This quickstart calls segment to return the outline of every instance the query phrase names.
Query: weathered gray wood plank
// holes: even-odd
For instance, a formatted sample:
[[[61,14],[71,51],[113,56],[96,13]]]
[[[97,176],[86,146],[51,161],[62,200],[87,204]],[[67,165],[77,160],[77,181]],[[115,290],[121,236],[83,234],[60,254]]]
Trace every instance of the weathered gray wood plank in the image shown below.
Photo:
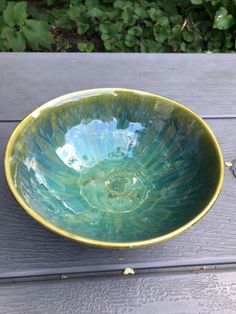
[[[236,313],[236,271],[204,272],[192,273],[158,274],[159,275],[146,276],[135,275],[131,277],[119,277],[72,280],[39,282],[8,284],[0,285],[0,303],[1,313],[8,314],[26,313],[29,314],[49,314],[53,313],[62,314],[124,314],[128,313],[143,314],[154,314],[158,313],[169,314],[195,314],[200,313],[208,314],[212,313],[229,314]]]
[[[17,203],[11,194],[6,184],[3,172],[3,158],[6,142],[16,123],[0,123],[0,193],[1,197],[0,214],[0,277],[11,277],[53,273],[71,271],[80,272],[116,269],[121,269],[128,266],[135,268],[155,267],[196,264],[232,262],[236,262],[236,196],[235,192],[236,180],[227,168],[223,191],[213,208],[206,217],[187,232],[165,243],[147,248],[128,250],[116,250],[100,249],[83,246],[63,238],[52,233],[29,217]],[[228,120],[209,120],[209,123],[219,139],[226,160],[233,160],[236,156],[236,135],[233,131],[236,127],[236,119]]]
[[[105,53],[101,54],[47,53],[29,53],[25,54],[17,53],[0,53],[0,92],[1,96],[0,105],[0,120],[16,120],[21,119],[36,107],[53,98],[69,92],[85,89],[101,87],[118,87],[133,88],[155,92],[182,102],[201,114],[236,114],[235,100],[236,96],[236,77],[235,73],[236,63],[236,54],[139,54]]]

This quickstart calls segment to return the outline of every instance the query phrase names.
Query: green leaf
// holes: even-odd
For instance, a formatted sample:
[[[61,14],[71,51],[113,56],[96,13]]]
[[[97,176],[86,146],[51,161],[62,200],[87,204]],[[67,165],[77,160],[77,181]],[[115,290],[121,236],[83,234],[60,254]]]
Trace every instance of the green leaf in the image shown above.
[[[201,5],[203,2],[203,0],[191,0],[191,3],[195,5]]]
[[[172,27],[172,30],[171,30],[174,37],[174,38],[179,39],[181,39],[182,36],[181,31],[181,27],[180,25],[176,25]]]
[[[0,51],[5,51],[5,46],[4,41],[1,37],[0,39]]]
[[[122,11],[122,16],[124,24],[129,25],[127,26],[132,26],[136,23],[137,19],[137,18],[134,14],[133,9],[130,7],[125,7],[123,13]]]
[[[125,5],[126,4],[128,3],[124,0],[116,0],[113,5],[115,9],[116,8],[123,9]]]
[[[180,51],[182,52],[186,52],[186,43],[184,42],[183,41],[180,45]]]
[[[88,10],[92,9],[93,8],[98,7],[99,3],[99,0],[85,0],[85,5]]]
[[[194,38],[194,37],[193,33],[188,31],[185,29],[182,31],[183,37],[183,39],[188,42],[193,42]]]
[[[102,16],[103,14],[103,13],[100,9],[93,7],[95,8],[90,9],[88,12],[88,16],[95,18],[98,18]]]
[[[21,2],[17,3],[14,7],[14,9],[15,21],[17,25],[22,26],[25,22],[27,18],[27,3],[25,2]]]
[[[105,17],[111,21],[118,21],[116,20],[120,18],[120,10],[115,8],[111,8],[113,9],[109,12],[107,10],[106,15],[103,16]]]
[[[232,15],[227,13],[229,12],[224,8],[222,7],[216,12],[215,17],[213,28],[215,28],[221,30],[226,30],[230,28],[234,23],[234,19]]]
[[[178,13],[178,9],[177,8],[178,3],[177,1],[177,5],[175,1],[166,1],[165,6],[163,7],[165,12],[167,13],[168,17],[170,17],[177,14]],[[179,5],[181,5],[180,3]]]
[[[3,16],[0,15],[0,32],[1,34],[1,30],[6,24],[4,22]]]
[[[128,30],[128,34],[131,35],[139,37],[143,34],[143,31],[141,27],[139,26],[135,26],[133,27]]]
[[[202,48],[199,47],[202,45],[203,37],[201,34],[195,34],[193,37],[193,46],[195,46],[195,49],[193,49],[194,52],[194,50],[197,52],[201,50],[202,52]]]
[[[145,9],[140,6],[136,6],[138,7],[135,7],[134,11],[137,16],[139,17],[137,18],[144,19],[148,17],[148,13]]]
[[[149,16],[152,21],[156,21],[165,14],[164,13],[164,12],[159,9],[154,8],[150,8],[148,11]]]
[[[7,26],[2,28],[1,36],[4,40],[4,44],[5,46],[8,50],[10,49],[16,52],[24,51],[26,48],[26,43],[23,34],[20,32],[15,32],[13,28]]]
[[[215,42],[209,41],[207,45],[208,49],[208,50],[213,51],[216,49],[220,48],[221,47],[221,43],[219,42]]]
[[[161,45],[163,44],[158,43],[153,40],[146,39],[144,40],[140,43],[141,52],[164,52],[165,50],[163,46]]]
[[[14,7],[15,3],[13,2],[9,2],[6,8],[3,12],[4,22],[10,26],[12,26],[12,28],[15,24]]]
[[[27,21],[23,27],[22,26],[22,31],[26,39],[29,46],[34,50],[38,50],[39,46],[41,46],[49,49],[51,45],[52,37],[51,39],[51,34],[49,30],[49,27],[47,23],[43,21],[31,20],[27,20]]]
[[[114,39],[112,38],[109,39],[104,41],[104,46],[107,52],[108,51],[114,51],[115,47]]]
[[[99,25],[98,30],[101,33],[101,37],[103,41],[106,41],[111,38],[118,38],[118,36],[122,36],[120,34],[124,33],[123,26],[123,24],[119,23],[113,24],[115,23],[104,23]]]
[[[125,43],[127,47],[133,47],[135,46],[137,42],[137,38],[135,36],[127,34],[125,37]]]
[[[169,33],[167,29],[163,27],[158,25],[154,25],[153,30],[154,35],[156,40],[157,41],[161,43],[165,41],[168,37],[168,33]]]
[[[12,46],[12,50],[15,51],[19,51],[17,52],[24,51],[26,48],[26,44],[25,39],[22,33],[21,32],[17,32],[14,37],[13,37],[11,42]]]
[[[13,36],[11,37],[9,41],[5,44],[8,49],[12,49],[12,51],[16,52],[20,52],[25,50],[26,48],[26,44],[25,39],[22,33],[20,32],[14,32]]]
[[[158,19],[156,25],[159,25],[164,27],[168,27],[169,25],[169,19],[166,17],[161,17],[159,18]]]
[[[164,32],[160,33],[155,34],[155,38],[157,42],[161,43],[165,42],[168,37],[168,34]]]
[[[104,41],[106,41],[110,39],[110,35],[106,33],[104,33],[101,35],[101,39]]]
[[[151,4],[149,0],[139,0],[140,5],[144,8],[147,9],[145,8],[150,8]]]
[[[77,33],[81,35],[87,32],[89,28],[89,24],[82,24],[78,25],[77,29]]]
[[[67,12],[68,15],[71,20],[74,21],[81,20],[81,17],[85,16],[86,10],[87,10],[85,6],[81,4],[82,5],[76,6],[71,6]]]
[[[15,32],[14,33],[14,29],[8,26],[4,27],[3,26],[1,33],[1,37],[7,41],[7,42],[10,41],[11,37],[13,37]]]
[[[109,33],[110,25],[111,24],[100,24],[99,27],[100,32],[103,34],[108,34]]]
[[[214,6],[215,6],[222,2],[222,0],[211,0],[211,4]],[[235,1],[236,1],[236,0],[233,0]]]
[[[5,23],[12,27],[16,25],[22,26],[25,22],[27,17],[26,6],[27,8],[27,3],[25,2],[13,3],[15,2],[9,2],[6,8],[3,12],[3,15]]]
[[[65,13],[63,16],[61,16],[55,20],[55,25],[64,29],[68,29],[68,30],[72,28],[73,26],[73,24],[71,23],[73,23]]]
[[[172,24],[178,24],[182,23],[183,19],[182,16],[177,14],[177,15],[170,16],[169,19]]]
[[[5,0],[1,0],[0,3],[0,12],[2,12],[5,8],[7,4],[7,1]]]
[[[210,42],[217,43],[217,42],[221,44],[222,42],[223,44],[224,38],[224,33],[222,31],[215,29],[216,30],[212,30],[209,35],[208,43]]]
[[[149,13],[149,17],[154,21],[156,20],[156,9],[155,8],[151,8],[148,12]]]
[[[227,49],[231,49],[233,46],[233,38],[232,34],[227,34],[225,40],[225,46]]]
[[[94,49],[94,45],[93,43],[88,41],[83,41],[85,42],[79,42],[77,45],[78,49],[82,52],[92,52]]]
[[[30,3],[32,2],[27,2],[27,15],[28,15],[33,19],[41,20],[45,20],[50,19],[50,16],[52,16],[53,19],[54,17],[54,15],[52,11],[52,15],[48,14],[50,12],[48,11],[43,11],[38,8],[34,5]],[[66,10],[64,11],[63,9],[63,15],[65,15]]]

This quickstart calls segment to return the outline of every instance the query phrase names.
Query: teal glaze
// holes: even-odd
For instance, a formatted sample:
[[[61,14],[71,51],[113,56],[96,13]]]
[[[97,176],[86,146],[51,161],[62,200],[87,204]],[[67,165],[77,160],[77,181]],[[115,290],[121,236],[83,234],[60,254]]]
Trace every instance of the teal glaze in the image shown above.
[[[16,189],[27,204],[36,212],[52,224],[70,233],[91,239],[113,242],[131,242],[145,240],[164,235],[173,231],[188,223],[205,208],[214,194],[220,177],[219,160],[214,144],[203,124],[186,110],[167,99],[163,99],[149,94],[111,89],[111,91],[83,97],[73,97],[65,102],[53,103],[33,113],[29,121],[16,140],[13,149],[11,159],[11,171]]]

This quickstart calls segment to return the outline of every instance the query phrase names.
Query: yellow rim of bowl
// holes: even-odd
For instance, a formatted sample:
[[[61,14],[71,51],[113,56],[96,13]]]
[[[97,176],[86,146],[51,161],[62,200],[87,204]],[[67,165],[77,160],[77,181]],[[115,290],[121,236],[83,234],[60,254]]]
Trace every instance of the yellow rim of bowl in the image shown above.
[[[223,184],[224,174],[224,165],[223,156],[218,142],[213,132],[210,128],[200,116],[185,106],[171,99],[156,94],[133,89],[117,88],[97,88],[95,89],[83,90],[78,92],[70,93],[54,99],[37,108],[23,119],[14,130],[8,142],[6,150],[4,163],[5,167],[5,173],[8,184],[11,191],[18,202],[25,210],[32,217],[50,230],[65,237],[76,241],[82,243],[94,246],[109,248],[130,248],[141,247],[154,244],[157,244],[170,239],[180,234],[185,231],[202,218],[209,210],[217,199]],[[196,216],[191,221],[177,229],[165,235],[141,241],[131,242],[111,242],[95,240],[70,233],[50,223],[30,207],[28,205],[15,188],[11,171],[10,162],[12,150],[18,135],[34,114],[37,116],[39,111],[48,107],[48,104],[54,101],[62,104],[68,101],[68,99],[74,96],[90,96],[96,94],[111,93],[116,91],[132,92],[138,94],[153,96],[160,100],[167,100],[189,113],[203,125],[207,131],[216,148],[220,163],[220,177],[215,191],[211,199],[205,208]]]

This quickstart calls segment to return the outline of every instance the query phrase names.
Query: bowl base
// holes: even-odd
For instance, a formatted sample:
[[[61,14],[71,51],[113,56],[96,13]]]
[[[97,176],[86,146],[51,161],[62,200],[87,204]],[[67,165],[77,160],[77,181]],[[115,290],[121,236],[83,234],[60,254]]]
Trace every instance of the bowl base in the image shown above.
[[[133,211],[140,207],[148,196],[148,177],[142,166],[131,158],[122,160],[105,160],[95,165],[84,170],[81,174],[78,182],[81,196],[85,199],[88,204],[94,208],[101,210],[111,211],[128,212]]]

